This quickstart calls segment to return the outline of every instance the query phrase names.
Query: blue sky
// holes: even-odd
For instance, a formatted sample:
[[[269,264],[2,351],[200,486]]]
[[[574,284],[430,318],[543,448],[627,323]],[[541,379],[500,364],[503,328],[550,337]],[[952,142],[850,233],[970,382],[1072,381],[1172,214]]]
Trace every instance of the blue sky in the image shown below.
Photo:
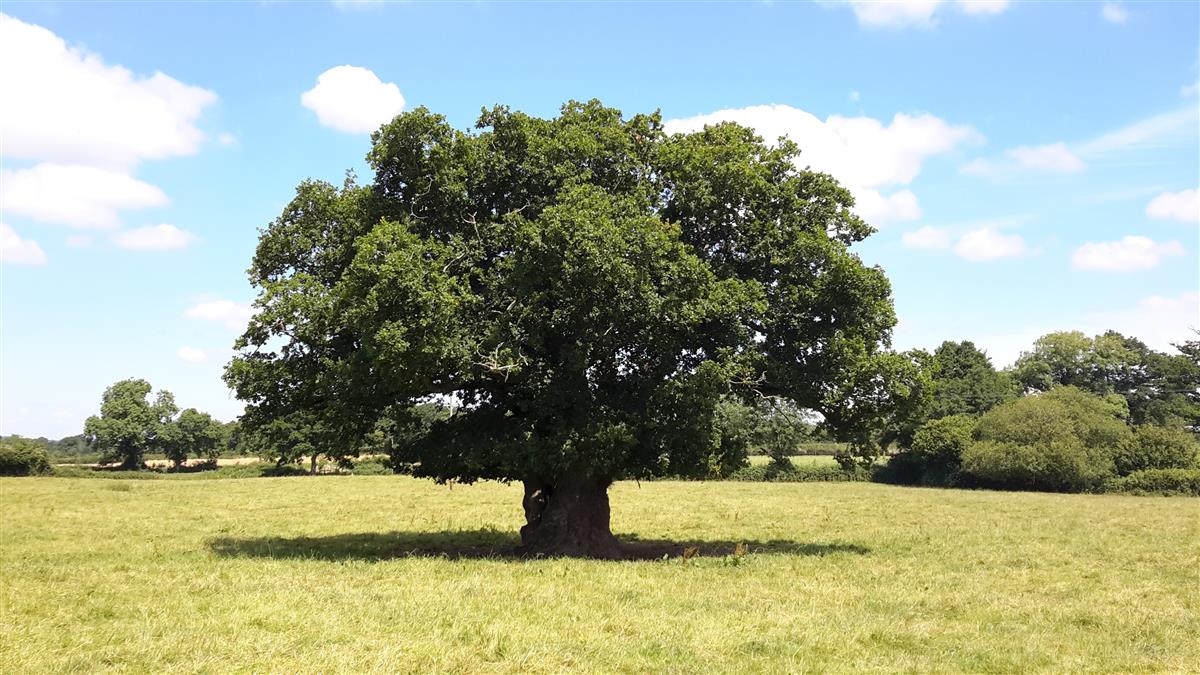
[[[401,109],[424,105],[467,128],[482,107],[500,103],[538,115],[553,115],[564,100],[598,98],[629,113],[660,109],[674,132],[723,118],[751,124],[770,139],[786,133],[805,150],[800,162],[832,173],[853,190],[864,215],[881,230],[858,248],[865,261],[884,266],[893,282],[898,315],[895,346],[933,348],[944,339],[973,339],[1003,366],[1045,331],[1118,329],[1164,349],[1200,324],[1197,185],[1200,180],[1200,5],[1193,2],[1015,2],[534,3],[194,3],[10,2],[0,18],[0,320],[0,432],[57,437],[79,432],[108,383],[136,376],[175,392],[178,402],[230,419],[241,410],[219,378],[254,294],[244,276],[258,235],[308,176],[338,182],[347,168],[367,179],[368,130]]]

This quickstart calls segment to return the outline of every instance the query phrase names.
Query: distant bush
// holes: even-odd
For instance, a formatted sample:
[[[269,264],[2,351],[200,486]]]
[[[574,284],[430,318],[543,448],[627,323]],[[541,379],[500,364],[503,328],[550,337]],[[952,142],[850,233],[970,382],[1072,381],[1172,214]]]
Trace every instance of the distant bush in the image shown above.
[[[1135,427],[1132,435],[1116,448],[1114,456],[1117,471],[1122,476],[1149,469],[1183,469],[1197,467],[1200,444],[1192,434],[1184,429],[1146,425]]]
[[[796,466],[786,467],[773,462],[769,464],[745,467],[733,472],[727,479],[734,481],[759,482],[826,482],[867,481],[871,479],[871,471],[861,468],[848,471],[838,466]]]
[[[981,417],[976,428],[976,437],[981,440],[991,440],[1038,446],[1044,446],[1055,441],[1075,439],[1090,448],[1102,448],[1110,452],[1130,437],[1130,430],[1123,420],[1128,411],[1123,398],[1116,396],[1102,398],[1073,387],[1058,387],[1045,393],[1030,395],[996,407]]]
[[[385,464],[385,460],[375,459],[367,460],[355,461],[349,471],[353,475],[365,476],[386,475],[393,475],[394,471],[390,467]]]
[[[896,463],[893,472],[898,478],[907,473],[912,474],[910,482],[928,485],[949,485],[960,466],[963,451],[971,444],[976,421],[967,415],[953,415],[927,422],[916,430],[909,452],[893,457],[889,464]]]
[[[1063,492],[1080,492],[1095,489],[1113,475],[1111,458],[1103,451],[1086,447],[1076,439],[1067,438],[1040,445],[1027,445],[1003,441],[982,441],[974,443],[965,450],[962,457],[962,473],[966,484],[997,489]]]
[[[95,477],[96,472],[91,468],[71,465],[59,466],[54,467],[52,473],[55,477],[72,478],[88,478]]]
[[[963,451],[959,479],[963,484],[1003,489],[1075,492],[1098,489],[1105,480],[1115,475],[1114,450],[1130,439],[1131,433],[1122,416],[1129,411],[1122,397],[1099,397],[1073,387],[1059,387],[1046,393],[1029,396],[997,406],[977,421],[974,436],[978,440]]]
[[[886,464],[875,470],[871,480],[883,483],[898,485],[920,485],[925,484],[925,464],[911,451],[904,451],[891,457]]]
[[[9,476],[20,476],[35,475],[47,473],[51,470],[48,454],[44,446],[33,440],[17,437],[9,437],[0,442],[0,475]]]
[[[847,444],[833,441],[813,441],[811,442],[803,442],[798,445],[795,450],[794,456],[828,456],[837,454],[843,452],[847,449]]]
[[[1104,492],[1144,495],[1152,494],[1170,496],[1200,496],[1200,469],[1194,468],[1184,469],[1177,468],[1173,469],[1149,469],[1136,471],[1126,476],[1110,480],[1104,484]]]

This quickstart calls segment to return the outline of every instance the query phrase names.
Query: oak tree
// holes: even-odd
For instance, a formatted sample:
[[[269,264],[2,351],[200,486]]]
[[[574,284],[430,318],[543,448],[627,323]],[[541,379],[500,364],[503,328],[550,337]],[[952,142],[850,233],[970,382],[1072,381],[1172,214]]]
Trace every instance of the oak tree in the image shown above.
[[[164,450],[164,441],[170,432],[164,432],[172,423],[172,419],[178,411],[173,395],[168,391],[160,390],[152,401],[148,398],[153,387],[144,379],[127,379],[113,384],[103,392],[100,415],[87,417],[84,434],[91,450],[100,453],[102,462],[120,461],[121,468],[131,470],[143,469],[145,453]]]
[[[566,103],[557,117],[542,119],[502,107],[483,111],[474,130],[457,130],[423,107],[400,115],[372,135],[370,184],[305,181],[279,217],[263,232],[248,275],[258,290],[257,307],[225,377],[248,407],[241,423],[250,430],[301,415],[332,452],[351,452],[387,418],[404,428],[417,405],[452,400],[454,412],[432,422],[422,442],[404,444],[395,458],[417,475],[443,481],[506,480],[524,484],[523,548],[529,553],[619,557],[622,550],[610,530],[607,487],[618,478],[700,474],[722,463],[717,405],[729,395],[751,402],[778,395],[833,422],[856,421],[886,409],[892,396],[913,388],[890,383],[911,374],[902,359],[877,372],[895,322],[889,282],[881,269],[865,265],[850,249],[873,229],[852,212],[852,195],[828,175],[804,169],[795,143],[765,141],[743,126],[724,122],[690,134],[667,135],[659,113],[629,116],[593,101]]]

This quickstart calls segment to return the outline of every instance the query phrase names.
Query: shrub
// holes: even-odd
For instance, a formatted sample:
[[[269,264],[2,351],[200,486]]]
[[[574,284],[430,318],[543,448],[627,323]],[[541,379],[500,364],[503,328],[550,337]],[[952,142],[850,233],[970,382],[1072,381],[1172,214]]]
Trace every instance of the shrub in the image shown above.
[[[764,465],[750,466],[739,469],[731,474],[728,479],[736,481],[763,482],[822,482],[865,481],[870,480],[871,473],[867,469],[858,468],[848,471],[838,466],[800,466],[784,467],[774,463]]]
[[[916,481],[924,484],[945,485],[959,468],[963,451],[971,444],[976,423],[974,419],[965,415],[954,415],[928,422],[920,427],[915,434],[911,446],[911,463],[919,467],[920,473]]]
[[[911,451],[905,451],[891,457],[885,465],[877,469],[872,476],[872,480],[883,483],[899,485],[918,485],[922,484],[925,471],[925,464]]]
[[[1128,411],[1121,397],[1104,398],[1090,394],[1074,387],[1058,387],[1045,393],[1032,395],[998,406],[981,417],[976,428],[976,436],[981,440],[991,440],[1038,446],[1073,438],[1092,448],[1105,448],[1111,452],[1129,437],[1130,431],[1123,418]]]
[[[1197,467],[1200,444],[1193,435],[1184,429],[1147,425],[1135,427],[1132,435],[1116,448],[1114,459],[1118,473],[1122,475],[1149,469],[1183,469]]]
[[[360,476],[391,475],[394,473],[382,460],[364,460],[355,462],[349,471],[351,474]]]
[[[997,489],[1075,492],[1096,489],[1113,474],[1111,458],[1102,450],[1085,446],[1077,438],[1054,439],[1046,444],[1030,445],[1004,441],[982,441],[971,444],[963,453],[961,469],[970,484]]]
[[[1147,469],[1133,472],[1127,476],[1110,480],[1104,484],[1104,492],[1131,494],[1144,494],[1200,496],[1200,468],[1174,468],[1172,469]]]
[[[50,472],[51,468],[47,451],[43,446],[33,440],[17,437],[9,437],[0,442],[0,475],[9,476],[22,476],[42,474]]]
[[[1128,409],[1120,397],[1099,397],[1073,387],[1059,387],[1043,394],[1032,395],[998,406],[981,417],[975,427],[975,437],[981,442],[973,444],[963,452],[960,476],[965,483],[1004,489],[1026,489],[1060,491],[1094,490],[1115,474],[1113,452],[1130,438],[1131,432],[1121,417]]]

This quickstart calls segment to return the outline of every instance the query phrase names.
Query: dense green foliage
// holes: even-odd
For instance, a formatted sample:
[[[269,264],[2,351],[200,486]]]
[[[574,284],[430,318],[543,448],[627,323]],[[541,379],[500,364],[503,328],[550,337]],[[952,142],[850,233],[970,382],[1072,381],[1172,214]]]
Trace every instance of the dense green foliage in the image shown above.
[[[1187,496],[1200,497],[1200,468],[1170,468],[1166,469],[1143,469],[1109,481],[1104,486],[1104,492],[1122,493],[1140,495]]]
[[[733,481],[764,482],[821,482],[864,481],[871,480],[872,474],[868,468],[857,466],[847,469],[837,465],[796,465],[789,462],[785,464],[774,461],[763,465],[753,465],[741,468],[729,475],[728,479]]]
[[[1115,448],[1114,458],[1118,473],[1124,475],[1148,469],[1178,469],[1195,468],[1200,460],[1200,445],[1193,434],[1185,430],[1177,428],[1146,425],[1135,426],[1132,435]]]
[[[202,413],[193,408],[189,408],[182,411],[173,424],[165,425],[161,432],[162,436],[161,443],[165,456],[177,466],[181,465],[192,455],[201,460],[214,460],[219,456],[225,437],[224,426],[206,413]]]
[[[1023,354],[1014,366],[1014,377],[1027,390],[1044,391],[1059,385],[1075,386],[1099,395],[1118,394],[1126,399],[1131,420],[1138,424],[1200,427],[1200,341],[1195,340],[1176,345],[1180,353],[1171,355],[1153,350],[1137,339],[1112,331],[1090,338],[1078,331],[1046,334],[1036,341],[1031,351]]]
[[[966,415],[957,414],[930,421],[918,429],[911,445],[911,450],[907,454],[918,474],[917,481],[925,484],[936,485],[945,485],[952,484],[960,467],[963,453],[971,443],[976,424],[975,419]]]
[[[937,419],[953,415],[979,415],[1004,402],[1017,396],[1017,388],[1009,374],[996,371],[989,358],[970,341],[957,342],[945,341],[934,351],[931,361],[933,397],[929,412],[930,418]]]
[[[919,349],[902,353],[886,353],[850,369],[846,378],[826,394],[828,398],[842,403],[819,411],[824,417],[823,427],[841,431],[838,436],[848,442],[848,449],[837,456],[839,462],[847,471],[857,467],[871,467],[893,443],[904,447],[911,443],[912,435],[923,420],[927,419],[933,395],[929,354]]]
[[[864,445],[922,388],[913,360],[884,352],[895,320],[887,277],[849,251],[873,230],[853,213],[851,194],[827,175],[796,169],[797,147],[789,142],[769,145],[747,128],[725,122],[693,134],[666,136],[659,114],[626,116],[595,101],[564,105],[558,118],[539,119],[501,107],[483,112],[474,132],[458,131],[423,107],[399,116],[372,136],[372,184],[304,182],[293,200],[263,234],[250,269],[258,306],[225,377],[248,406],[242,422],[252,432],[284,421],[327,453],[353,454],[386,418],[404,419],[411,408],[440,396],[456,399],[455,413],[430,425],[427,442],[396,449],[392,457],[420,476],[467,482],[483,478],[519,480],[553,512],[555,493],[585,491],[598,501],[613,478],[703,474],[733,464],[717,427],[717,408],[724,397],[783,396],[799,408],[821,411],[829,428]]]
[[[980,441],[963,450],[961,472],[970,480],[987,487],[1060,491],[1078,491],[1094,489],[1116,473],[1112,452],[1132,435],[1124,421],[1127,410],[1124,399],[1118,396],[1103,398],[1089,394],[1075,387],[1063,386],[1035,396],[1028,396],[996,407],[980,418],[974,434]]]
[[[44,447],[37,441],[16,436],[11,436],[0,439],[0,476],[21,476],[36,475],[49,472],[50,468],[49,456]]]
[[[107,388],[103,394],[100,415],[86,419],[84,434],[92,450],[100,453],[104,462],[119,461],[125,469],[140,468],[147,452],[164,452],[166,437],[164,433],[178,409],[170,392],[160,390],[153,401],[148,400],[152,387],[146,380],[131,379],[118,382]]]
[[[1101,450],[1086,447],[1075,438],[1052,439],[1044,444],[1029,445],[1006,441],[991,440],[974,443],[965,450],[962,459],[962,472],[968,483],[996,489],[1066,492],[1080,492],[1096,488],[1113,475],[1110,458]]]

